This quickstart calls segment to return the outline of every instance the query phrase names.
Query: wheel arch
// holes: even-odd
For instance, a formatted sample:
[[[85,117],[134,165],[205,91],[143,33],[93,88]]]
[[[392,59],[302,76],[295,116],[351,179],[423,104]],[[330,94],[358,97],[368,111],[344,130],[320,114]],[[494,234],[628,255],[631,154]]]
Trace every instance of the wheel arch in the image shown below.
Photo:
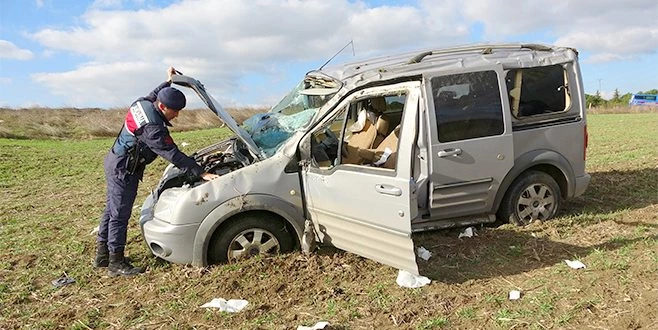
[[[509,171],[501,183],[494,202],[494,212],[498,211],[500,204],[513,182],[525,173],[534,170],[543,172],[551,176],[557,183],[560,189],[561,198],[565,199],[574,194],[575,188],[575,176],[572,168],[569,162],[565,157],[554,151],[548,150],[535,150],[526,153],[515,159],[514,167]]]
[[[192,264],[201,267],[208,265],[207,256],[209,242],[216,231],[220,230],[238,216],[250,213],[261,213],[274,215],[282,220],[290,232],[294,233],[293,238],[293,244],[299,244],[303,230],[304,217],[300,209],[294,205],[272,195],[247,195],[243,196],[238,196],[219,205],[204,218],[196,232],[193,244]]]

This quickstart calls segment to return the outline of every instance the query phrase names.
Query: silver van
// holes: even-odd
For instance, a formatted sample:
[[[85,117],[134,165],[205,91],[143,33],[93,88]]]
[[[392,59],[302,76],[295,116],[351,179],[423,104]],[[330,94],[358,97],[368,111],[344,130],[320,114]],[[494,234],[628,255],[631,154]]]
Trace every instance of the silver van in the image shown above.
[[[384,57],[309,72],[295,88],[267,113],[256,115],[238,126],[197,80],[186,76],[174,76],[174,83],[193,89],[211,110],[215,112],[236,135],[196,152],[194,156],[206,170],[222,176],[208,183],[185,175],[171,164],[142,207],[140,222],[144,238],[154,255],[171,262],[202,266],[255,255],[287,252],[300,246],[305,231],[314,231],[314,240],[418,274],[411,233],[428,230],[503,220],[522,225],[555,217],[563,200],[583,194],[591,178],[584,170],[587,142],[584,93],[576,49],[532,44],[497,44],[430,50]]]

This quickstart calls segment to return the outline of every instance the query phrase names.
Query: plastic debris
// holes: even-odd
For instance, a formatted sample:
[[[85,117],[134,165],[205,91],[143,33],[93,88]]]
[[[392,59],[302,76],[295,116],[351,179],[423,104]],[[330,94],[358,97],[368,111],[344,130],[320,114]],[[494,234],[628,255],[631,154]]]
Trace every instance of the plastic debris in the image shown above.
[[[521,296],[521,292],[517,290],[511,290],[509,293],[509,300],[518,300]]]
[[[51,282],[53,286],[57,288],[65,286],[70,284],[75,283],[75,279],[74,279],[70,277],[65,273],[60,278],[56,279]]]
[[[93,229],[92,230],[89,235],[93,235],[97,234],[99,230],[99,226],[97,226]]]
[[[417,248],[417,256],[426,261],[429,260],[433,253],[423,247],[422,246]]]
[[[458,238],[460,238],[465,237],[470,238],[474,236],[477,236],[477,234],[474,228],[472,227],[467,227],[463,232],[459,234]]]
[[[399,273],[396,282],[399,286],[407,288],[418,288],[426,285],[432,282],[426,277],[418,275],[411,274],[410,272],[403,270],[399,270]]]
[[[310,326],[299,326],[298,325],[297,330],[313,330],[324,329],[328,324],[329,326],[329,322],[323,321],[319,321],[321,322],[317,322],[315,325],[308,327]]]
[[[581,262],[577,260],[572,260],[574,261],[568,260],[564,260],[570,268],[575,269],[587,268],[586,267],[586,266]]]
[[[301,244],[302,252],[307,255],[314,251],[316,246],[315,234],[314,227],[312,221],[307,219],[305,222],[305,226]]]
[[[245,307],[248,305],[248,301],[239,299],[234,299],[226,300],[222,298],[213,298],[211,301],[202,305],[201,308],[217,308],[221,311],[232,313],[241,311]]]

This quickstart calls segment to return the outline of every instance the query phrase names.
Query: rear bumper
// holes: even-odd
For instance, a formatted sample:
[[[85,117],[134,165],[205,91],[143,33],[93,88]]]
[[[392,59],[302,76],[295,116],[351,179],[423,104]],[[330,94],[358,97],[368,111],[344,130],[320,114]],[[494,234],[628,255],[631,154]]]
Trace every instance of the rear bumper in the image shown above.
[[[591,179],[590,175],[586,173],[585,175],[576,178],[575,185],[574,198],[583,194],[587,188]]]
[[[155,205],[154,196],[150,194],[145,201],[142,207],[140,218],[140,225],[143,236],[149,248],[154,255],[165,260],[173,263],[188,264],[192,262],[193,250],[193,243],[200,224],[173,225],[161,220],[155,218],[153,210]]]

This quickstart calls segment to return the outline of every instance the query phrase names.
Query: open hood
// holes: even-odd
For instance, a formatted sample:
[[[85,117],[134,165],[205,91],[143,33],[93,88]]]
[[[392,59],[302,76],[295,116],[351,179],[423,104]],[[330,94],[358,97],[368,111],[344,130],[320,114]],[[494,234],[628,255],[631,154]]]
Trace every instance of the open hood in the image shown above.
[[[242,128],[236,122],[211,95],[207,93],[202,83],[194,78],[183,75],[172,75],[172,83],[193,89],[203,101],[228,127],[247,147],[254,156],[260,160],[266,159],[266,157],[262,150],[258,147],[250,135]]]

